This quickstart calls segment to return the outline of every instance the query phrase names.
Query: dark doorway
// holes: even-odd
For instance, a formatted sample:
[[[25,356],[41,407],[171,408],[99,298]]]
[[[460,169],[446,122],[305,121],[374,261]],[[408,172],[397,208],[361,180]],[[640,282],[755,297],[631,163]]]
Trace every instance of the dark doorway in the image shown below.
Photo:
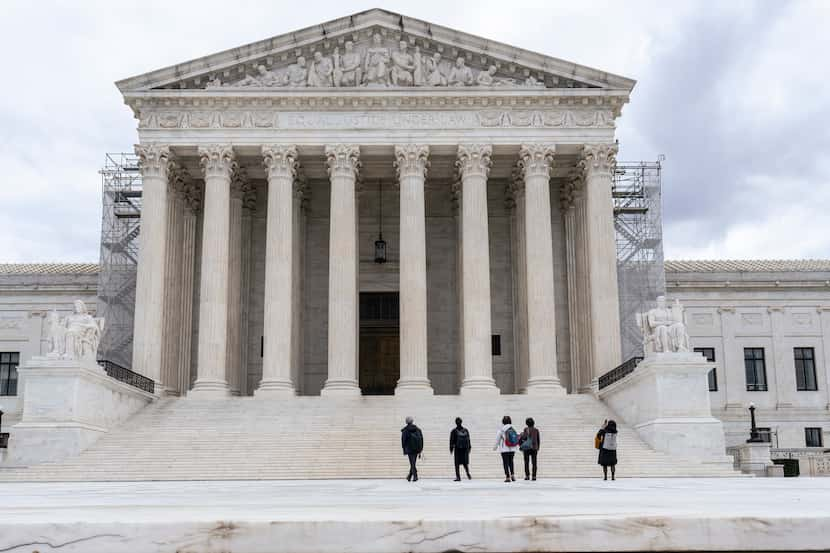
[[[360,331],[359,354],[359,384],[363,395],[393,395],[400,374],[399,317],[399,294],[395,292],[361,292],[360,297]]]

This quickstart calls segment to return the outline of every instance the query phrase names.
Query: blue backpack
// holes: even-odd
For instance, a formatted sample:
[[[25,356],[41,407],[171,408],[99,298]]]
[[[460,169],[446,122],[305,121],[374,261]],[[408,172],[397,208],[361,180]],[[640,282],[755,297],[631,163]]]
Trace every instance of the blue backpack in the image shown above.
[[[504,441],[506,446],[511,447],[515,447],[519,445],[519,435],[512,426],[505,431],[504,436]]]

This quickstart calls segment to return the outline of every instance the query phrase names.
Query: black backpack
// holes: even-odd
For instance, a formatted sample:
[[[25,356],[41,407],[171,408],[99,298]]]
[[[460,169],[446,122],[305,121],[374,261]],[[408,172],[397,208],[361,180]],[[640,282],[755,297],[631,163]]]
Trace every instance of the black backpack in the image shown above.
[[[410,431],[407,439],[407,443],[408,449],[410,453],[421,453],[423,449],[423,437],[420,428],[415,428],[414,430]]]
[[[469,433],[467,429],[461,428],[456,429],[456,433],[455,448],[459,450],[469,450],[471,446]]]

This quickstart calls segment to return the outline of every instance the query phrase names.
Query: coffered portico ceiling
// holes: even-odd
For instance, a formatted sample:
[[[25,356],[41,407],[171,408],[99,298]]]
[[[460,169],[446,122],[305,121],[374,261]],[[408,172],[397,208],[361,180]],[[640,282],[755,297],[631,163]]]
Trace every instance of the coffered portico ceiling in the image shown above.
[[[138,120],[143,139],[155,139],[153,131],[225,129],[230,140],[235,130],[380,129],[490,129],[494,128],[535,129],[612,129],[636,81],[630,79],[514,47],[380,9],[374,9],[119,81],[117,85]]]

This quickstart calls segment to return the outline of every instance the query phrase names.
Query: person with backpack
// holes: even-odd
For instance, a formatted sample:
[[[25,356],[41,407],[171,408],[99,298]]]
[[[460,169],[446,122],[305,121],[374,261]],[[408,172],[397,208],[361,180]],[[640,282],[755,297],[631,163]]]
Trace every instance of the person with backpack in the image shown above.
[[[497,440],[493,450],[498,450],[501,454],[505,476],[505,482],[515,481],[514,468],[514,457],[519,445],[519,435],[512,426],[512,421],[510,416],[505,415],[502,419],[502,426],[497,435]]]
[[[524,460],[524,464],[525,480],[531,480],[531,475],[530,466],[532,463],[532,479],[534,482],[537,478],[537,456],[540,445],[540,432],[535,426],[534,418],[526,418],[526,426],[520,437],[520,445],[519,447],[523,454]]]
[[[595,446],[599,449],[598,462],[603,468],[604,480],[608,480],[608,469],[610,466],[611,472],[611,480],[615,481],[615,469],[617,462],[617,428],[615,420],[606,420],[602,427],[598,432],[595,439]]]
[[[401,429],[401,441],[404,455],[408,457],[410,466],[409,472],[407,476],[407,481],[418,481],[418,477],[416,465],[417,459],[421,454],[423,450],[423,436],[421,430],[415,425],[412,416],[407,416],[405,420],[407,425]]]
[[[460,465],[464,467],[468,479],[471,479],[469,468],[469,456],[471,448],[471,443],[469,431],[462,426],[462,419],[458,416],[455,420],[456,428],[451,431],[449,445],[450,453],[454,455],[454,459],[456,482],[461,481],[460,472]]]

